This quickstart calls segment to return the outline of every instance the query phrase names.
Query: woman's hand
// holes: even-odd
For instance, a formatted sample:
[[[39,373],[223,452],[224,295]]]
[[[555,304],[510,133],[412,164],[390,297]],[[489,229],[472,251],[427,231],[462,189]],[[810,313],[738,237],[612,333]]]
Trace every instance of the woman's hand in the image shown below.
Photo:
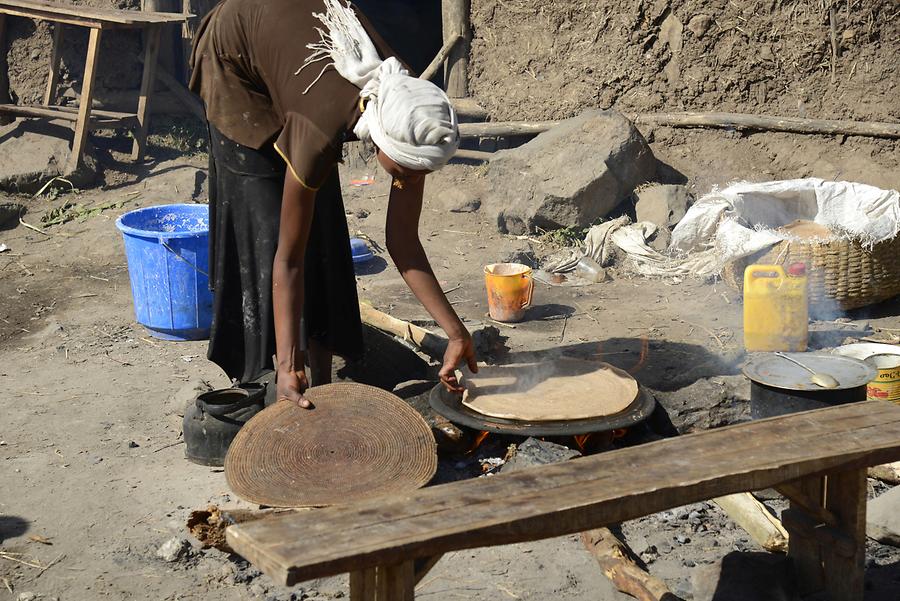
[[[279,370],[277,374],[276,383],[276,401],[286,400],[296,403],[303,408],[311,408],[311,404],[307,399],[303,397],[303,394],[309,386],[305,371]]]
[[[466,331],[462,336],[450,339],[444,355],[443,364],[439,374],[440,380],[448,391],[460,393],[464,390],[458,381],[455,372],[456,368],[462,363],[466,363],[472,373],[477,373],[478,369],[476,361],[474,344],[471,335]]]

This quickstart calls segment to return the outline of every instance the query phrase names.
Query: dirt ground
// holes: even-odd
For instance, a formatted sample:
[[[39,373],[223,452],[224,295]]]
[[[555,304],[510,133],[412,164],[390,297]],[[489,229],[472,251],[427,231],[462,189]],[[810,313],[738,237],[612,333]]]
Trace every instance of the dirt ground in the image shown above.
[[[851,0],[638,0],[585,2],[569,0],[548,3],[535,0],[473,0],[472,7],[473,40],[470,91],[496,120],[532,120],[570,117],[587,107],[616,108],[625,112],[680,110],[730,111],[818,118],[851,118],[888,121],[896,118],[900,104],[896,94],[900,26],[897,3],[889,0],[862,2]]]
[[[147,170],[108,165],[104,184],[94,189],[39,197],[0,195],[0,201],[26,205],[25,221],[36,226],[44,214],[68,203],[111,208],[38,232],[14,222],[0,227],[0,241],[11,248],[0,255],[0,434],[0,543],[9,556],[0,556],[0,599],[16,599],[24,591],[62,600],[125,599],[334,599],[347,596],[345,579],[333,578],[286,590],[238,559],[213,550],[193,550],[185,560],[167,564],[155,556],[158,546],[174,536],[184,536],[187,513],[213,503],[236,505],[221,471],[185,462],[177,410],[197,385],[227,386],[225,376],[205,359],[205,342],[168,343],[153,339],[134,321],[127,269],[115,217],[140,206],[205,199],[205,156],[201,153],[180,155],[154,146]],[[640,279],[613,268],[611,281],[580,288],[538,286],[528,322],[502,329],[512,352],[555,350],[598,356],[633,372],[642,385],[661,393],[679,390],[706,377],[735,373],[742,358],[739,296],[722,283]],[[739,178],[756,180],[810,175],[856,180],[886,187],[900,188],[896,145],[877,141],[761,134],[751,136],[661,128],[646,132],[658,157],[676,169],[696,193]],[[550,541],[450,554],[421,585],[420,598],[622,600],[573,536]],[[486,307],[481,274],[482,264],[552,251],[544,243],[499,235],[490,219],[490,196],[479,213],[447,213],[441,191],[483,176],[483,167],[452,165],[430,178],[420,232],[436,271],[460,315],[473,325],[485,322]],[[656,574],[687,600],[693,597],[715,561],[735,550],[760,550],[712,505],[701,504],[626,523],[622,530]],[[362,233],[383,244],[387,188],[385,176],[371,167],[358,165],[342,174],[351,233]],[[406,319],[427,319],[384,253],[359,279],[360,297]],[[900,554],[890,548],[871,545],[868,599],[896,599],[900,592]],[[871,326],[874,336],[896,342],[900,308],[895,302],[853,314],[851,324]],[[488,444],[474,456],[444,459],[467,469],[492,452]],[[375,185],[354,188],[346,183],[366,173],[375,173]],[[649,352],[639,360],[645,340]]]

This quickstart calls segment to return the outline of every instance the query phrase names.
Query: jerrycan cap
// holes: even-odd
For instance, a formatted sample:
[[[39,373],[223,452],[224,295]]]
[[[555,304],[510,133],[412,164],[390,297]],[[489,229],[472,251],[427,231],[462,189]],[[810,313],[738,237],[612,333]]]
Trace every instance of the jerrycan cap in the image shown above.
[[[802,276],[806,275],[806,267],[805,263],[801,262],[797,262],[790,265],[787,272],[791,276]]]

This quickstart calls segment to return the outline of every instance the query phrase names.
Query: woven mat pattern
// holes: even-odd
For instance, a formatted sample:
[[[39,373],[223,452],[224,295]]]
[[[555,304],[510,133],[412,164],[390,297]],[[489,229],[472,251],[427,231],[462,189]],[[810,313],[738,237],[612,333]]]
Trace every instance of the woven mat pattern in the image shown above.
[[[414,490],[428,483],[436,472],[437,464],[436,446],[431,430],[423,418],[400,398],[379,388],[353,383],[336,383],[309,389],[305,395],[314,405],[314,409],[304,409],[291,402],[278,402],[253,417],[239,432],[229,448],[225,463],[226,479],[233,492],[246,501],[274,507],[311,507],[353,502],[365,498]]]

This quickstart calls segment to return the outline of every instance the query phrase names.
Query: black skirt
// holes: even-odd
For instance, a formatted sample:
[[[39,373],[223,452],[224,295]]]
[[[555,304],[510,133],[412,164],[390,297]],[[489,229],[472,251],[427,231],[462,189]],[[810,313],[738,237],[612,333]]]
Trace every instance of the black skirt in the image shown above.
[[[257,151],[226,138],[210,124],[210,286],[213,292],[213,319],[207,357],[222,368],[229,377],[245,382],[257,379],[274,368],[275,336],[272,302],[272,269],[277,246],[282,196],[286,165],[269,143]],[[349,233],[341,195],[338,171],[337,167],[316,195],[313,221],[305,257],[305,294],[301,341],[303,348],[311,337],[336,354],[351,360],[361,357],[363,346],[355,277],[349,244]]]

